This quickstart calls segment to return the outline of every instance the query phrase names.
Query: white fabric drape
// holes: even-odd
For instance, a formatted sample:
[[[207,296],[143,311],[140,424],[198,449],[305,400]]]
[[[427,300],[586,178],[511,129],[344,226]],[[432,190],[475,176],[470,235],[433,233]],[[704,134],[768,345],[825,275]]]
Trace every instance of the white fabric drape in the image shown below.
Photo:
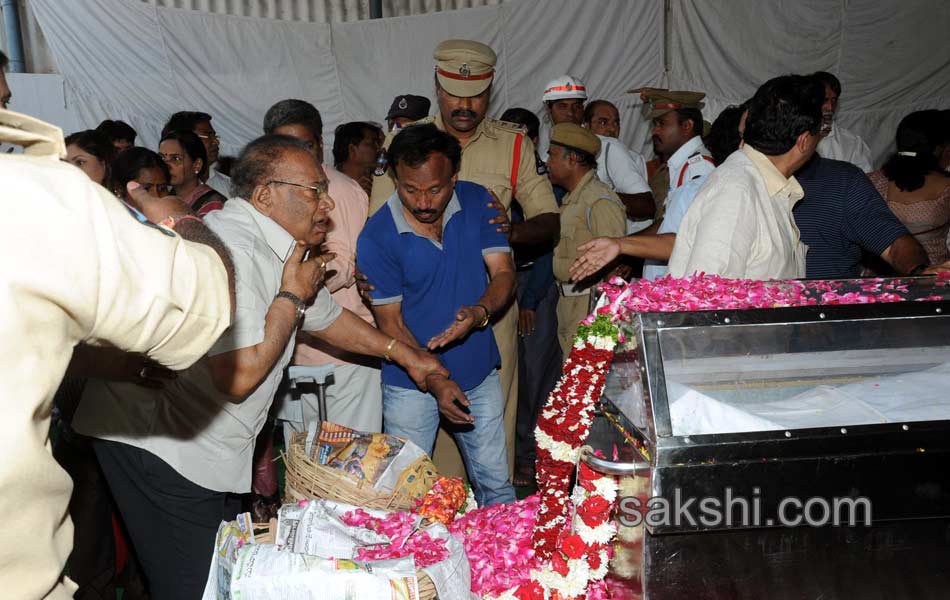
[[[706,91],[708,98],[704,114],[710,122],[725,105],[745,100],[768,78],[785,73],[828,70],[840,76],[843,86],[838,122],[866,139],[878,165],[892,142],[900,118],[916,109],[950,106],[950,54],[946,39],[950,26],[950,3],[943,0],[672,0],[670,13],[669,72],[663,72],[664,24],[663,3],[657,0],[514,0],[500,5],[372,21],[325,24],[227,16],[147,5],[137,0],[30,0],[67,84],[67,101],[82,126],[93,126],[104,118],[124,118],[140,131],[141,143],[154,148],[161,125],[176,110],[203,110],[213,114],[225,153],[233,153],[259,133],[264,112],[276,99],[297,97],[312,101],[322,112],[329,147],[335,126],[349,120],[382,121],[394,95],[414,92],[434,99],[432,51],[439,41],[459,36],[491,44],[500,57],[490,113],[497,116],[508,107],[521,106],[542,114],[541,92],[546,82],[565,72],[583,78],[593,98],[609,98],[621,108],[623,141],[638,151],[649,147],[648,124],[641,115],[639,98],[623,93],[627,88],[664,83],[674,88]]]
[[[307,99],[319,108],[324,119],[328,150],[335,126],[352,119],[382,122],[394,95],[413,92],[434,99],[432,51],[440,41],[452,38],[476,39],[490,44],[500,57],[490,113],[497,116],[509,107],[520,106],[541,112],[540,94],[546,81],[564,73],[582,73],[594,96],[610,98],[624,107],[633,100],[622,93],[628,86],[655,84],[662,74],[662,6],[651,0],[578,0],[516,1],[501,5],[372,21],[322,24],[215,15],[194,11],[148,6],[136,0],[32,0],[38,18],[67,83],[68,98],[82,126],[90,128],[106,117],[126,120],[141,133],[140,144],[155,148],[161,125],[177,110],[201,110],[212,113],[225,153],[233,153],[260,133],[264,111],[276,100],[293,97]],[[647,127],[634,110],[624,110],[624,140],[641,144]]]
[[[928,108],[950,108],[950,46],[947,41],[950,30],[950,3],[945,0],[800,0],[791,3],[784,0],[673,0],[671,7],[671,49],[669,83],[673,88],[702,90],[707,93],[707,120],[727,105],[748,100],[760,84],[772,77],[789,73],[808,73],[819,70],[835,73],[843,83],[837,122],[865,139],[871,148],[875,166],[879,166],[891,148],[899,120],[912,111]]]

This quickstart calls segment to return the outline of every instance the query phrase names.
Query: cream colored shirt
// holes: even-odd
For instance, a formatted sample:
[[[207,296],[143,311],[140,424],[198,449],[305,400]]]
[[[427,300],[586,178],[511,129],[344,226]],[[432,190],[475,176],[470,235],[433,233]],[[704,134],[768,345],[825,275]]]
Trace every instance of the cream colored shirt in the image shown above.
[[[795,177],[785,178],[765,155],[746,145],[741,151],[735,152],[719,167],[710,174],[684,217],[679,229],[669,265],[669,271],[675,278],[699,272],[733,278],[767,280],[805,277],[805,248],[792,214],[792,206],[805,195]]]
[[[277,363],[250,396],[240,400],[218,391],[212,380],[208,360],[203,359],[158,390],[135,385],[97,380],[88,382],[73,421],[73,428],[82,434],[132,445],[156,455],[193,483],[214,491],[241,493],[250,491],[252,462],[255,440],[262,427],[285,368],[290,363],[294,342],[292,335]],[[234,323],[215,344],[209,354],[214,355],[253,346],[264,340],[266,314],[280,286],[284,263],[293,251],[294,239],[286,230],[241,198],[231,198],[223,208],[206,216],[204,221],[224,242],[231,253],[235,269],[236,313]],[[325,329],[338,317],[342,310],[323,287],[307,313],[303,327],[309,331]]]
[[[328,263],[326,285],[336,303],[352,312],[370,324],[375,326],[374,318],[369,308],[364,304],[355,280],[356,241],[367,220],[369,205],[368,195],[356,181],[329,165],[323,165],[329,184],[329,193],[334,201],[334,208],[329,214],[332,225],[323,247],[325,251],[334,253],[336,257]],[[293,363],[299,365],[313,365],[334,364],[340,367],[360,358],[354,355],[309,336],[302,336],[294,352]]]
[[[74,167],[58,160],[65,154],[61,130],[6,110],[0,110],[0,141],[24,144],[26,155],[0,154],[0,166],[5,230],[0,239],[0,395],[2,414],[0,425],[0,512],[5,519],[0,538],[0,586],[2,597],[12,599],[71,598],[75,585],[60,577],[72,546],[73,528],[66,511],[73,483],[51,456],[48,438],[52,400],[78,342],[108,343],[125,350],[144,353],[166,366],[183,370],[203,355],[230,323],[230,302],[226,270],[217,254],[207,246],[188,242],[171,232],[138,222],[121,202]]]

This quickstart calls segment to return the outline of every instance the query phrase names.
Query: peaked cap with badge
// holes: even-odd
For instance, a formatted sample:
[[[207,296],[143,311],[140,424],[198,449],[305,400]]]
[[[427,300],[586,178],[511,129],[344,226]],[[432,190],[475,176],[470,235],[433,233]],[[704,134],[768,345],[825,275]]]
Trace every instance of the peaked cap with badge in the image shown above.
[[[704,106],[703,100],[705,96],[703,92],[658,90],[653,89],[646,92],[646,103],[644,107],[647,119],[654,119],[674,110],[685,109],[694,109],[701,110]]]
[[[438,45],[434,53],[436,64],[435,70],[439,84],[446,92],[457,97],[471,97],[479,95],[489,87],[493,80],[497,58],[495,52],[488,46],[476,40],[445,40]]]

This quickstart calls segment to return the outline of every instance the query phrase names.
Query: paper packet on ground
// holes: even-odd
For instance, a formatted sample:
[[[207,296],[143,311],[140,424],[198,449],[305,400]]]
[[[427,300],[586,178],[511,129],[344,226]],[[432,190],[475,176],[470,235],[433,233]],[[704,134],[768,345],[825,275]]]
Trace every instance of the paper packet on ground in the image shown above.
[[[239,550],[231,582],[231,597],[235,600],[418,600],[418,584],[412,558],[364,563],[347,560],[333,560],[278,550],[273,544],[245,545]]]
[[[249,513],[241,513],[234,521],[226,522],[222,521],[216,535],[215,544],[208,579],[202,600],[230,600],[230,585],[233,566],[237,559],[239,549],[246,544],[255,544],[252,519]]]
[[[365,528],[348,526],[339,519],[340,515],[355,510],[355,507],[326,500],[312,500],[302,504],[286,504],[279,509],[275,543],[279,549],[294,552],[331,558],[349,559],[354,557],[359,547],[389,543],[389,537]],[[376,516],[386,515],[381,512]]]

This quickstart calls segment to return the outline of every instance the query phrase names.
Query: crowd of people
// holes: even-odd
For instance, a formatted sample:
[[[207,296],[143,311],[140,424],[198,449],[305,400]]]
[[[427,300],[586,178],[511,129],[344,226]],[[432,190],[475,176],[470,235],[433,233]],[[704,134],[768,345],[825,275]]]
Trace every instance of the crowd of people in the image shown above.
[[[247,143],[236,157],[222,156],[211,113],[194,111],[171,114],[154,149],[136,146],[137,131],[113,119],[65,137],[65,159],[140,217],[176,236],[210,246],[229,271],[233,317],[225,332],[216,321],[212,340],[191,359],[146,350],[157,344],[78,344],[56,397],[60,431],[53,452],[76,484],[69,509],[76,527],[68,574],[88,597],[114,597],[117,540],[129,537],[125,597],[198,598],[204,586],[217,525],[250,505],[262,519],[279,504],[274,464],[273,418],[280,418],[288,431],[303,431],[320,418],[362,431],[383,431],[409,439],[431,454],[440,435],[454,437],[455,445],[439,444],[435,458],[442,473],[467,473],[479,505],[512,502],[517,487],[534,481],[534,424],[573,343],[577,323],[589,313],[597,284],[608,277],[680,277],[699,272],[743,279],[856,277],[874,273],[921,274],[950,261],[950,111],[933,109],[907,114],[896,132],[896,152],[875,171],[864,140],[834,122],[842,85],[832,73],[780,76],[763,83],[750,99],[706,122],[702,92],[638,88],[651,124],[651,160],[621,143],[619,107],[590,93],[582,78],[564,74],[539,91],[545,107],[542,119],[526,108],[510,107],[498,120],[488,117],[497,55],[481,42],[448,39],[435,49],[435,113],[426,97],[407,93],[392,100],[385,126],[363,120],[337,126],[329,165],[319,107],[298,99],[280,100],[262,115],[260,137]],[[333,380],[326,385],[326,415],[313,394],[303,394],[296,417],[284,408],[294,400],[282,382],[288,365],[333,365]],[[150,271],[144,259],[120,267],[141,282],[164,275],[180,295],[205,295],[195,270],[180,260],[172,274]],[[120,293],[119,309],[142,300]],[[0,100],[9,100],[10,90],[0,75]],[[107,249],[121,255],[128,249],[118,241]]]

